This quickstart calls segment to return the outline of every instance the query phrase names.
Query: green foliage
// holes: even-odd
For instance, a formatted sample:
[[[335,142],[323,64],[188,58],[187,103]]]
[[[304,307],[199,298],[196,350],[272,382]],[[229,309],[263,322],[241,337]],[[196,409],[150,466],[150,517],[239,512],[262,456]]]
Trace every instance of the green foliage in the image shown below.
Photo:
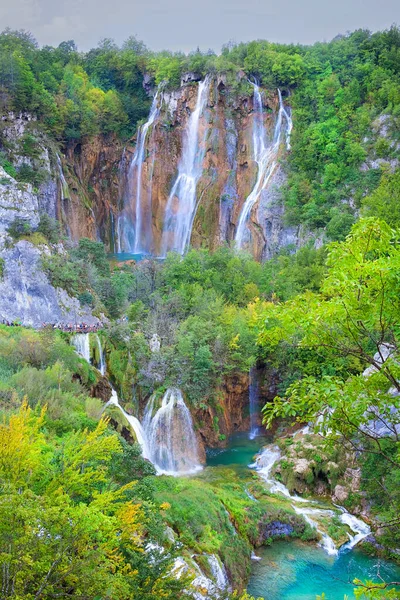
[[[362,205],[364,214],[370,216],[374,216],[385,221],[392,227],[400,227],[400,171],[398,170],[393,173],[385,173],[378,188],[369,196],[364,199]]]
[[[45,213],[40,216],[39,224],[37,230],[40,233],[46,238],[48,242],[52,244],[56,244],[60,241],[61,233],[60,228],[60,224],[57,220],[53,219],[46,213]]]
[[[21,217],[16,217],[12,223],[11,223],[7,229],[7,233],[15,240],[17,240],[24,236],[28,235],[32,233],[32,228],[30,223],[28,220]]]
[[[397,514],[399,498],[397,492],[400,471],[398,439],[390,435],[400,426],[398,393],[400,372],[397,358],[399,350],[399,287],[398,276],[400,263],[399,232],[390,228],[385,222],[370,218],[358,221],[344,242],[330,244],[327,265],[328,269],[319,294],[309,292],[299,295],[283,304],[255,305],[253,318],[259,331],[259,341],[268,355],[291,351],[304,356],[302,370],[273,402],[264,407],[265,422],[269,427],[276,417],[303,422],[319,420],[316,427],[324,432],[326,443],[336,445],[340,438],[362,453],[363,488],[374,503],[374,509],[388,527],[387,539],[398,539],[399,533]],[[385,438],[371,426],[377,414],[385,432]],[[385,353],[389,348],[391,354],[388,358]]]
[[[179,581],[170,574],[176,553],[165,537],[161,512],[154,499],[151,477],[155,474],[151,464],[142,459],[139,446],[130,446],[110,431],[106,420],[100,418],[102,403],[97,399],[87,397],[96,372],[66,343],[64,334],[51,329],[38,332],[17,328],[0,326],[0,409],[2,414],[0,429],[0,564],[6,565],[0,577],[4,589],[12,584],[8,598],[54,597],[67,592],[74,597],[84,595],[87,599],[103,598],[144,600],[159,597],[174,600],[183,597],[183,590],[188,584],[186,577]],[[142,551],[150,540],[154,544],[166,544],[170,550],[162,555],[156,550]],[[21,404],[18,396],[27,399]]]

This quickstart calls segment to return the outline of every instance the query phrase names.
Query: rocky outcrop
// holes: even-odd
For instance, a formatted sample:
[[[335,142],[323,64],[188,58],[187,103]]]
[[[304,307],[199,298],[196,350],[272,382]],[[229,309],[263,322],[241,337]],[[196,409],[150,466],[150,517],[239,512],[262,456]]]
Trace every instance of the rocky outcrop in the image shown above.
[[[194,420],[197,426],[199,437],[200,446],[207,447],[225,447],[228,437],[233,433],[239,431],[245,431],[249,429],[249,375],[239,374],[226,378],[222,387],[218,393],[218,405],[214,406],[208,405],[207,408],[198,408],[194,414]]]
[[[3,238],[9,228],[16,218],[20,218],[32,228],[37,227],[39,220],[39,208],[38,197],[33,191],[32,185],[28,184],[19,184],[16,180],[6,173],[6,171],[0,166],[0,234]]]
[[[25,325],[40,327],[43,323],[68,322],[84,321],[89,324],[96,324],[99,320],[92,316],[88,308],[82,308],[78,300],[69,296],[65,290],[54,288],[41,268],[41,258],[45,248],[40,249],[28,241],[22,240],[10,247],[0,248],[0,257],[3,261],[3,273],[0,279],[0,320],[13,321],[20,321]]]
[[[35,183],[41,182],[37,187],[32,183],[20,183],[0,166],[0,257],[1,261],[0,284],[0,320],[11,321],[21,321],[24,325],[41,326],[43,322],[48,323],[83,320],[88,323],[95,323],[99,320],[93,317],[87,308],[82,308],[78,300],[69,296],[66,291],[53,288],[41,266],[42,256],[51,253],[41,238],[20,239],[16,244],[7,232],[17,220],[31,230],[35,230],[39,224],[41,214],[45,213],[54,218],[58,213],[58,193],[57,180],[51,163],[49,148],[45,145],[48,141],[37,129],[36,121],[28,115],[10,113],[2,117],[0,142],[8,147],[8,170],[13,169],[16,175],[21,168],[31,176]],[[63,252],[62,246],[52,249],[56,252]]]

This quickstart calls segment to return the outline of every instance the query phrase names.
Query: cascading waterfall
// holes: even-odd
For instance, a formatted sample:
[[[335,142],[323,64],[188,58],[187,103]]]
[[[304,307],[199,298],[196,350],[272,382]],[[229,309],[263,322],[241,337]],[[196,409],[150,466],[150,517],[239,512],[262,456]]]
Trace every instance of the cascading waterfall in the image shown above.
[[[178,168],[178,176],[173,186],[168,199],[165,212],[163,232],[161,245],[162,257],[169,251],[175,251],[183,255],[189,246],[194,218],[195,217],[197,196],[196,195],[198,181],[202,173],[202,166],[205,153],[205,141],[206,127],[202,136],[200,134],[201,118],[208,100],[210,83],[210,78],[206,77],[204,81],[199,83],[196,105],[188,120],[183,136],[183,145],[182,154]]]
[[[118,233],[118,248],[119,252],[124,251],[136,254],[147,253],[151,250],[152,243],[151,210],[151,182],[148,197],[148,201],[146,206],[143,205],[142,194],[142,173],[145,154],[145,145],[149,129],[155,121],[159,113],[159,108],[158,103],[160,86],[153,99],[148,120],[139,130],[136,147],[129,168],[127,179],[127,196],[125,204],[127,205],[118,219],[117,229]],[[132,218],[132,198],[134,198],[134,217]],[[150,179],[151,180],[154,162],[153,156],[153,164],[151,168]]]
[[[334,542],[330,536],[325,532],[321,530],[316,519],[319,517],[327,517],[331,518],[335,514],[332,510],[323,508],[311,507],[308,505],[316,502],[302,498],[297,495],[292,495],[284,484],[276,480],[271,476],[271,472],[274,465],[279,459],[281,455],[278,447],[266,447],[257,458],[255,463],[249,466],[256,469],[260,475],[268,485],[271,493],[280,493],[292,501],[292,506],[296,513],[302,516],[310,526],[314,528],[320,534],[321,538],[320,545],[329,555],[338,555],[338,550]],[[336,506],[342,513],[339,519],[350,528],[354,532],[354,536],[349,535],[350,541],[342,546],[343,550],[352,548],[371,532],[368,525],[356,517],[347,512],[342,506]]]
[[[279,102],[279,110],[277,118],[272,142],[268,145],[264,121],[262,98],[259,86],[256,83],[250,82],[254,89],[254,105],[255,111],[253,123],[253,156],[258,168],[256,182],[250,194],[246,199],[240,214],[235,237],[235,244],[237,249],[241,249],[249,237],[248,222],[250,215],[252,209],[258,200],[263,189],[267,187],[278,165],[278,157],[282,134],[282,121],[284,116],[286,123],[286,147],[290,150],[290,136],[292,128],[292,121],[290,116],[284,106],[280,90],[278,90]]]
[[[343,549],[347,549],[349,550],[356,546],[360,541],[366,537],[371,533],[371,529],[368,524],[348,512],[344,507],[338,506],[337,508],[342,511],[340,518],[340,520],[350,528],[355,534],[354,536],[349,535],[349,541],[343,547]]]
[[[199,463],[196,437],[190,412],[185,403],[180,390],[173,388],[167,390],[161,402],[161,406],[156,410],[156,401],[154,395],[149,401],[146,408],[143,421],[143,428],[146,434],[149,451],[149,458],[160,474],[178,475],[194,473],[202,468]]]
[[[250,425],[249,439],[253,440],[259,433],[258,421],[259,409],[259,384],[257,376],[256,369],[252,368],[250,371],[249,399]]]
[[[142,449],[142,454],[144,458],[151,460],[148,446],[145,432],[140,422],[137,418],[132,415],[128,414],[119,403],[117,392],[112,388],[112,394],[110,399],[106,405],[112,405],[117,406],[126,419],[133,430],[137,441],[140,445]]]
[[[146,407],[142,425],[137,417],[128,414],[120,404],[117,393],[113,388],[111,397],[106,405],[115,405],[125,417],[135,434],[136,439],[141,446],[143,457],[151,461],[155,467],[158,474],[164,474],[176,476],[195,473],[203,468],[199,462],[196,436],[190,412],[184,401],[180,390],[173,388],[167,390],[159,407],[154,395],[150,397]],[[72,336],[72,343],[76,351],[91,365],[90,339],[89,334],[82,334]],[[100,338],[95,334],[99,355],[98,371],[104,376],[106,370],[106,364]]]
[[[322,548],[326,551],[328,555],[335,556],[338,554],[338,550],[332,538],[326,533],[319,528],[317,521],[310,516],[321,517],[327,517],[331,518],[334,516],[334,512],[330,510],[326,509],[320,509],[304,507],[305,506],[300,507],[293,503],[293,508],[297,514],[301,515],[311,527],[315,529],[321,536],[321,540],[320,544]]]
[[[77,353],[81,356],[89,363],[91,362],[90,341],[89,334],[83,333],[76,333],[72,338],[72,343],[75,348]]]
[[[64,175],[62,165],[61,159],[59,155],[60,154],[56,154],[57,167],[58,169],[62,195],[62,200],[68,199],[70,198],[70,194],[69,187]]]
[[[220,590],[225,590],[229,588],[229,581],[224,565],[220,561],[218,557],[214,554],[208,556],[208,560],[213,578],[215,582],[216,587]]]
[[[332,539],[318,527],[318,523],[311,518],[310,514],[321,515],[321,512],[326,512],[327,517],[332,515],[332,511],[323,511],[320,509],[315,509],[298,505],[309,501],[296,495],[292,495],[284,484],[274,479],[271,475],[272,468],[281,456],[279,449],[277,447],[267,448],[257,457],[255,464],[250,466],[256,468],[260,475],[269,486],[271,493],[279,493],[283,495],[287,498],[293,501],[292,505],[296,513],[301,514],[309,525],[315,529],[321,536],[321,540],[320,544],[329,555],[337,555],[338,551]]]

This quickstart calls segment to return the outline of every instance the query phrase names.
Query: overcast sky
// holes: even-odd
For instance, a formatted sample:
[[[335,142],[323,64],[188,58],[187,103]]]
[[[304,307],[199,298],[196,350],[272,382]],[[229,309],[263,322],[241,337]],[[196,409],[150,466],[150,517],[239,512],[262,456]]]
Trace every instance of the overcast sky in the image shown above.
[[[130,35],[134,34],[154,50],[166,49],[189,51],[199,46],[203,51],[212,48],[219,53],[222,44],[230,40],[247,41],[260,38],[278,42],[311,43],[317,40],[329,40],[339,33],[361,28],[376,30],[387,28],[393,23],[400,24],[400,0],[161,0],[0,0],[0,28],[7,27],[30,30],[41,44],[58,45],[61,41],[74,39],[81,50],[86,50],[96,45],[101,38],[109,37],[120,43]]]

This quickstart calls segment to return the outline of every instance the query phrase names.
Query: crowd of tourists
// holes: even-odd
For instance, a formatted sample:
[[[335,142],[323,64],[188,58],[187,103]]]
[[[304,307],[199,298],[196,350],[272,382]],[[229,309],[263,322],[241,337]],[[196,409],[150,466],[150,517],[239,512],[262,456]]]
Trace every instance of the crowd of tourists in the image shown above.
[[[67,332],[82,333],[92,333],[97,331],[102,328],[102,323],[98,322],[95,324],[89,324],[84,322],[76,324],[77,323],[60,323],[62,322],[54,323],[46,323],[42,323],[42,328],[49,327]]]
[[[104,326],[100,321],[95,324],[89,324],[84,322],[80,323],[51,323],[43,322],[41,326],[43,328],[49,328],[56,329],[67,332],[80,333],[91,333],[96,332]],[[23,326],[21,322],[17,321],[9,321],[5,319],[2,319],[1,323],[6,326],[13,327],[19,327]]]

